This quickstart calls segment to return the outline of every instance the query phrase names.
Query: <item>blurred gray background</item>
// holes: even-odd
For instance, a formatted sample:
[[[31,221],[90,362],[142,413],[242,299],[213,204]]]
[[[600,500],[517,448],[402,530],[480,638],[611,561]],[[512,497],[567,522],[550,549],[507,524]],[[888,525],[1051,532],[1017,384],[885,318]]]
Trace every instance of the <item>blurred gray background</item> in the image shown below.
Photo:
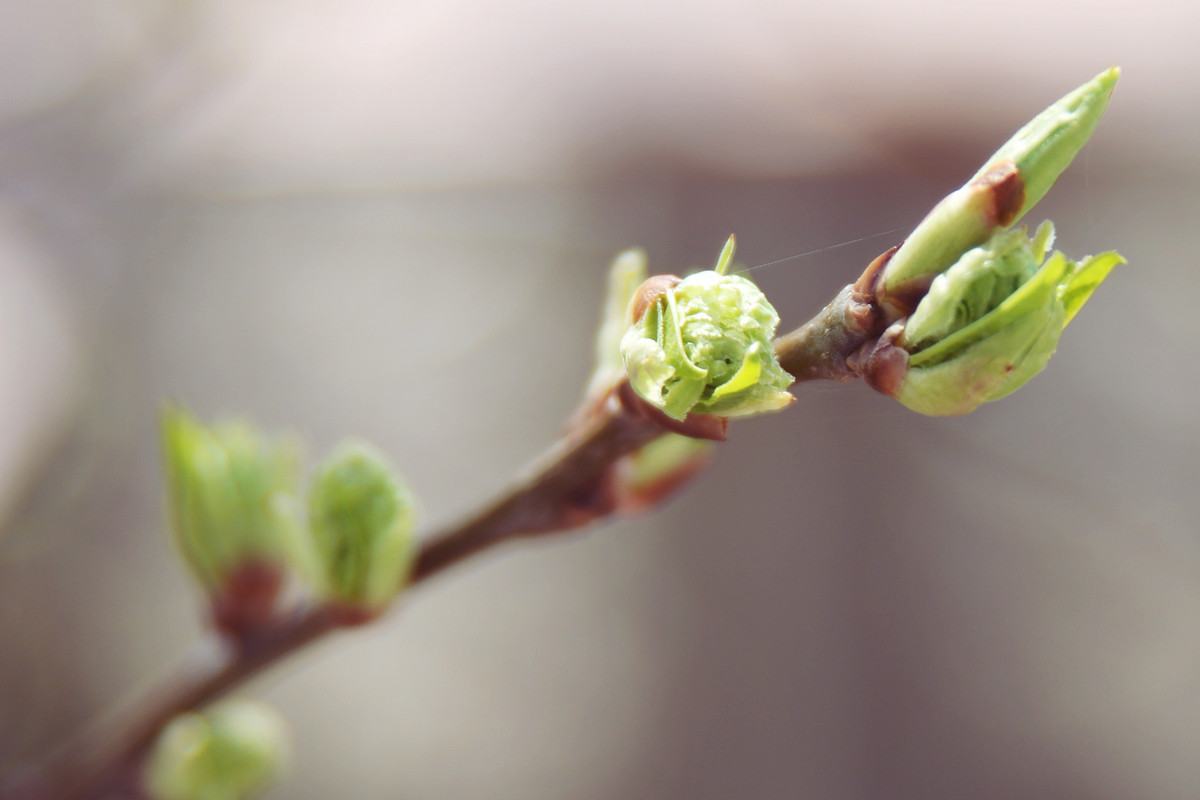
[[[199,635],[195,593],[165,532],[155,413],[167,397],[209,416],[234,413],[305,435],[315,456],[345,435],[368,437],[389,451],[419,489],[429,527],[453,520],[492,494],[556,436],[583,389],[608,261],[620,249],[640,243],[661,272],[709,266],[731,231],[747,266],[873,236],[754,272],[790,327],[803,322],[1039,109],[1114,62],[1126,71],[1099,134],[1031,219],[1053,218],[1069,255],[1116,248],[1129,257],[1067,332],[1050,369],[1017,395],[958,420],[923,419],[861,386],[801,386],[789,412],[736,425],[715,466],[663,512],[568,537],[494,551],[416,591],[385,624],[326,642],[254,684],[294,725],[297,760],[275,798],[1195,798],[1200,784],[1200,533],[1196,237],[1200,166],[1200,9],[1181,2],[844,3],[388,2],[381,0],[25,0],[0,4],[0,775],[165,673]]]

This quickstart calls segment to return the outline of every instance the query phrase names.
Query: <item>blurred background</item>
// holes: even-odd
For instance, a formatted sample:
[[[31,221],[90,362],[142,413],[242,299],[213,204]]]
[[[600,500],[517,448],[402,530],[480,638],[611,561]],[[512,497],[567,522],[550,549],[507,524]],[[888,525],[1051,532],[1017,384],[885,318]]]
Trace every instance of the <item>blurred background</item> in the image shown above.
[[[159,404],[174,397],[206,416],[237,414],[304,435],[315,457],[346,435],[384,446],[418,488],[429,529],[468,512],[555,438],[586,382],[607,265],[617,250],[642,244],[660,272],[710,266],[731,231],[745,267],[818,250],[753,273],[791,328],[804,321],[1039,109],[1114,62],[1126,71],[1096,138],[1030,220],[1055,219],[1061,248],[1074,257],[1115,247],[1128,257],[1068,331],[1049,370],[1016,395],[961,419],[924,419],[861,386],[801,386],[789,412],[736,424],[714,467],[663,512],[576,535],[496,550],[420,588],[384,624],[323,643],[254,684],[294,725],[297,761],[272,798],[1195,798],[1200,781],[1200,420],[1200,362],[1190,316],[1200,304],[1195,248],[1200,162],[1200,7],[1175,1],[975,3],[632,2],[300,0],[7,0],[0,13],[0,775],[27,761],[169,670],[200,634],[196,596],[165,531],[157,435]]]

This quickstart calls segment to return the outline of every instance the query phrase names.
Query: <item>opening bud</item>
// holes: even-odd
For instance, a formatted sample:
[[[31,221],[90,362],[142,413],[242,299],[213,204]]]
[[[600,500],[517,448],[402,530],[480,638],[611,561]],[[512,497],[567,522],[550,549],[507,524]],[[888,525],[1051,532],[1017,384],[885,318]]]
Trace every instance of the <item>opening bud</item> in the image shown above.
[[[289,439],[266,439],[249,422],[233,421],[206,427],[181,408],[169,407],[161,415],[170,510],[177,542],[189,568],[213,598],[215,622],[231,632],[244,632],[264,622],[273,613],[277,595],[288,573],[300,567],[305,559],[305,542],[299,523],[299,447]]]
[[[241,800],[258,794],[274,783],[289,757],[290,749],[286,724],[274,710],[262,703],[245,700],[228,700],[202,713],[188,713],[177,716],[161,733],[147,762],[144,773],[145,790],[156,800]]]
[[[346,621],[366,621],[381,612],[406,582],[415,556],[415,501],[407,485],[394,472],[385,456],[371,446],[361,443],[348,443],[338,447],[318,469],[309,496],[309,519],[315,546],[321,585],[327,599],[352,612]]]
[[[1043,369],[1055,351],[1062,331],[1111,270],[1125,260],[1114,251],[1087,257],[1076,264],[1059,251],[1045,257],[1053,238],[1053,226],[1046,221],[1031,239],[1024,228],[995,234],[982,246],[969,250],[948,270],[936,278],[912,316],[889,327],[867,359],[864,374],[870,384],[919,413],[938,416],[965,414],[986,402],[1011,394]]]
[[[724,274],[732,259],[735,240],[731,235],[714,270],[700,271],[681,280],[668,276],[656,276],[645,282],[630,302],[630,326],[621,340],[621,354],[632,388],[643,400],[678,421],[693,412],[731,418],[782,409],[795,399],[786,390],[794,379],[779,366],[771,341],[779,321],[778,314],[753,282],[744,277]]]

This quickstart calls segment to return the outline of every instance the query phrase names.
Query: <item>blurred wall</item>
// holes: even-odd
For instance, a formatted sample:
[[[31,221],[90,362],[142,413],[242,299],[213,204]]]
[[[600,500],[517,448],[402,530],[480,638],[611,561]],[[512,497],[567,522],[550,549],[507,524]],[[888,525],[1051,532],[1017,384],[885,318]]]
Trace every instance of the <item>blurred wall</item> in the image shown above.
[[[639,243],[662,272],[708,266],[731,230],[747,267],[817,250],[753,273],[790,326],[804,321],[1038,109],[1113,62],[1126,71],[1097,137],[1038,211],[1058,223],[1060,246],[1074,256],[1116,247],[1129,258],[1071,327],[1050,370],[1015,396],[958,420],[925,420],[860,386],[802,386],[789,413],[737,424],[716,465],[664,512],[579,535],[498,550],[418,590],[386,624],[324,643],[255,685],[294,723],[299,759],[275,798],[1194,798],[1200,775],[1200,502],[1196,495],[1200,363],[1189,324],[1200,294],[1191,251],[1198,197],[1199,10],[1179,3],[886,4],[481,2],[30,0],[0,3],[0,667],[0,775],[168,670],[199,633],[194,593],[164,534],[155,414],[164,397],[302,432],[317,455],[343,435],[365,436],[389,450],[419,489],[431,527],[467,512],[554,438],[583,388],[608,259]]]

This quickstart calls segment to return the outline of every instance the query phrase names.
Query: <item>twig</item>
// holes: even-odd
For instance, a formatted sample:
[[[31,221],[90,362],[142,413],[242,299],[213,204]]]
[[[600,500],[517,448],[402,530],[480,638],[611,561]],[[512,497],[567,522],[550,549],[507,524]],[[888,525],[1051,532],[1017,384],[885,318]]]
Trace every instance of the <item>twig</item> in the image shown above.
[[[411,580],[415,583],[428,578],[479,551],[516,536],[544,533],[578,527],[602,514],[588,512],[604,499],[591,496],[598,488],[597,483],[613,463],[661,435],[663,431],[655,422],[618,410],[605,413],[592,421],[582,433],[563,439],[540,458],[530,477],[521,482],[489,507],[459,526],[429,538],[420,550]]]
[[[177,715],[207,705],[271,666],[343,627],[346,619],[327,606],[313,606],[284,617],[234,643],[216,636],[193,652],[175,673],[142,695],[132,706],[105,718],[12,782],[0,786],[0,800],[80,800],[104,797],[117,790],[137,794],[139,766],[162,729]],[[486,549],[516,537],[574,529],[611,514],[614,508],[607,484],[610,466],[665,433],[656,417],[632,412],[617,401],[619,390],[545,453],[528,473],[491,505],[464,522],[427,537],[418,554],[410,583],[417,584]],[[855,336],[837,332],[847,324],[836,301],[804,328],[775,342],[778,352],[794,363],[817,363],[831,359],[830,348],[843,351],[859,342]],[[828,369],[793,370],[800,381],[834,377]]]
[[[146,692],[132,707],[103,720],[0,791],[1,800],[77,800],[102,797],[115,788],[136,785],[136,769],[161,730],[175,715],[210,704],[268,667],[340,628],[342,620],[337,611],[326,607],[314,607],[289,616],[239,641],[235,647],[222,639],[193,651],[181,668],[155,688]],[[595,496],[610,465],[662,434],[656,422],[630,413],[612,403],[545,453],[528,477],[506,492],[500,499],[468,521],[428,537],[419,552],[412,578],[413,585],[429,578],[480,551],[515,537],[578,527],[604,514],[603,502]]]

